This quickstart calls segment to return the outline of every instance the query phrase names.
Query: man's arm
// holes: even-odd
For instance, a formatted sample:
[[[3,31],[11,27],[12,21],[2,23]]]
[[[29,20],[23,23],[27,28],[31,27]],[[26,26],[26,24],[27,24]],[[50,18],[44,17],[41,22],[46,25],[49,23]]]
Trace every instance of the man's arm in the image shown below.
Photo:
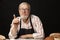
[[[10,39],[15,38],[17,37],[16,33],[17,35],[17,30],[16,26],[18,25],[15,25],[11,24],[11,26],[9,34],[8,33],[9,38],[12,38]]]
[[[25,34],[27,35],[23,35],[18,38],[25,38],[23,39],[29,38],[33,38],[33,34]]]
[[[13,18],[12,22],[9,34],[9,38],[16,38],[17,36],[18,27],[19,23],[19,17],[15,17],[14,15],[14,20]]]
[[[37,38],[43,39],[44,38],[44,34],[43,25],[39,17],[36,16],[35,19],[35,25],[33,26],[36,33],[33,33],[33,37],[36,38]]]
[[[19,17],[17,17],[14,15],[13,14],[14,19],[12,20],[11,27],[10,31],[8,35],[9,35],[9,38],[16,38],[17,36],[18,27],[19,23]]]

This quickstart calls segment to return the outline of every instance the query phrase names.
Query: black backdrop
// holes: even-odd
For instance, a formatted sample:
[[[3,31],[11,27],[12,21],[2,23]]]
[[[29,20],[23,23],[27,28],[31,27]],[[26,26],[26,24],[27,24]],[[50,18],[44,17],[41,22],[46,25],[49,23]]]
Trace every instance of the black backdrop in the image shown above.
[[[25,1],[31,4],[31,13],[36,15],[40,17],[41,21],[42,21],[45,34],[45,36],[47,36],[51,33],[56,32],[60,32],[59,28],[58,24],[59,26],[58,21],[58,15],[56,13],[56,0],[0,0],[0,34],[4,35],[4,37],[5,35],[7,39],[8,37],[8,33],[10,29],[10,25],[13,18],[13,14],[17,14],[15,15],[18,16],[18,4],[22,2],[23,1]]]

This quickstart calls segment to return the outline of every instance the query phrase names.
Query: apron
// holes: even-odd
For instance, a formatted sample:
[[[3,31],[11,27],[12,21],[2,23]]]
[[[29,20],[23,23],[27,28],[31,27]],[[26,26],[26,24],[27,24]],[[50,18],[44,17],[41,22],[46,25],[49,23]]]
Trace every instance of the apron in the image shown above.
[[[21,20],[20,23],[20,29],[17,35],[17,38],[19,38],[19,36],[27,34],[33,34],[34,33],[34,29],[32,24],[31,17],[30,18],[30,24],[32,28],[31,29],[27,29],[21,28]]]

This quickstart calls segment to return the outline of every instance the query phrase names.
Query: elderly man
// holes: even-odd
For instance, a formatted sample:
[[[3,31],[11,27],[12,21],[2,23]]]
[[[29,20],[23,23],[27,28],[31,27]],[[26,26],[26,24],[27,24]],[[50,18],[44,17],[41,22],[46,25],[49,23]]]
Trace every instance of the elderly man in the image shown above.
[[[26,3],[28,2],[23,2],[19,5],[19,9],[18,9],[20,17],[16,17],[14,14],[14,19],[12,20],[11,27],[9,34],[9,38],[13,39],[18,38],[24,38],[22,39],[31,38],[39,38],[43,40],[44,36],[44,32],[42,23],[38,16],[37,16],[30,14],[30,4]]]

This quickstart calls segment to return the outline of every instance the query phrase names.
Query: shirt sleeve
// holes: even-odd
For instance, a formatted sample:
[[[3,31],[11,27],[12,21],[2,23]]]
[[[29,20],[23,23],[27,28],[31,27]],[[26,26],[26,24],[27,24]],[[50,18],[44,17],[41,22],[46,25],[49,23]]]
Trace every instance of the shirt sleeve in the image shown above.
[[[17,37],[16,33],[17,35],[17,32],[15,33],[11,31],[15,28],[14,27],[13,22],[12,22],[10,30],[8,35],[10,39],[13,39]]]
[[[33,37],[35,38],[39,38],[43,40],[44,36],[44,32],[42,23],[40,19],[38,18],[40,17],[35,17],[34,19],[35,23],[34,21],[33,25],[35,33],[33,33]]]

